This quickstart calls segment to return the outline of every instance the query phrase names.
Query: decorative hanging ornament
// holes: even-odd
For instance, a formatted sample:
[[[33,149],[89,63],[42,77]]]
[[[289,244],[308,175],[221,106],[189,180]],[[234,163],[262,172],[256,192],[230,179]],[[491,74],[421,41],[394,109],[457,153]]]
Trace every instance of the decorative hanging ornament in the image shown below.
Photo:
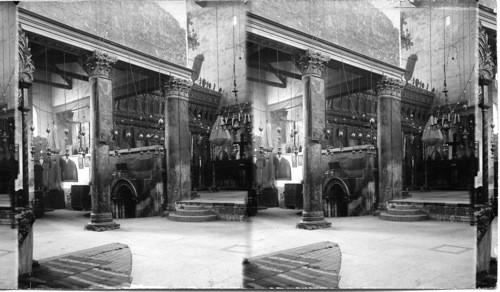
[[[64,134],[67,135],[68,135],[69,131],[69,129],[65,128],[64,130]]]
[[[259,126],[259,131],[262,132],[263,131],[263,127],[261,126]]]
[[[33,133],[35,129],[35,126],[32,124],[30,128],[31,132]]]
[[[281,133],[281,127],[277,127],[276,130],[278,134]]]

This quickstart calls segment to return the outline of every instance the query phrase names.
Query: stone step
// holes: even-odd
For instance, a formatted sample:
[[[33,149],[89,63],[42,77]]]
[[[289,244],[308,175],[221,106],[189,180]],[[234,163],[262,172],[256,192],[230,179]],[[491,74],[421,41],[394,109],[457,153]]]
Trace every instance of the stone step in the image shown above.
[[[392,215],[385,212],[381,212],[379,216],[380,219],[390,221],[408,222],[417,221],[421,221],[428,220],[428,216],[427,214],[409,215]]]
[[[13,222],[12,219],[8,218],[9,219],[5,218],[1,218],[0,221],[0,226],[10,226],[12,223]]]
[[[397,204],[397,203],[394,205],[395,209],[402,210],[411,210],[418,209],[415,206],[410,204],[411,205],[405,204]]]
[[[0,209],[0,219],[7,219],[12,217],[13,212],[9,209]]]
[[[218,217],[217,215],[211,215],[193,216],[186,216],[172,213],[168,215],[168,219],[172,221],[187,222],[202,222],[215,221],[219,218]]]
[[[178,209],[183,210],[206,210],[203,206],[199,205],[193,205],[185,204],[181,204],[175,209],[180,210]]]
[[[200,210],[182,209],[176,209],[175,214],[185,216],[198,216],[213,215],[213,213],[209,210]]]
[[[11,205],[10,198],[9,194],[0,194],[0,207],[2,207],[9,208]]]
[[[405,209],[389,208],[388,210],[387,208],[387,213],[391,215],[413,215],[426,214],[420,209]]]

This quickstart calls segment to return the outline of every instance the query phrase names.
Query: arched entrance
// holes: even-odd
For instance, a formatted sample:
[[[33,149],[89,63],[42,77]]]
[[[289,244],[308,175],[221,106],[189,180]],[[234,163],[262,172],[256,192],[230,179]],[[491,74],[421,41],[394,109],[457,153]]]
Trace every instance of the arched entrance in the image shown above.
[[[341,180],[337,178],[334,178],[327,183],[323,197],[323,209],[325,217],[345,217],[349,216],[349,192],[347,187],[345,183]]]
[[[114,218],[136,218],[136,206],[137,202],[136,197],[136,193],[135,189],[130,182],[123,180],[116,182],[112,189],[112,212]]]

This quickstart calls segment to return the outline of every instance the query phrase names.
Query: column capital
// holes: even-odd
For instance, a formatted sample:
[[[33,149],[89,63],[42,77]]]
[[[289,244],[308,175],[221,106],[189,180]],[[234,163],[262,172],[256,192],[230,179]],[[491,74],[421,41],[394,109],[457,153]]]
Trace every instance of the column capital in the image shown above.
[[[18,31],[19,37],[18,41],[19,73],[19,84],[21,88],[28,88],[32,85],[34,77],[34,73],[35,67],[32,59],[30,58],[32,57],[30,49],[28,45],[28,38],[25,32],[19,23]]]
[[[109,73],[111,68],[116,61],[117,63],[117,58],[108,54],[108,53],[99,50],[95,50],[93,53],[82,56],[80,61],[83,68],[89,77],[90,78],[94,77],[98,77],[109,78]]]
[[[330,59],[324,55],[317,51],[311,50],[307,50],[303,53],[293,56],[293,60],[298,70],[304,75],[314,75],[322,78],[326,63]]]
[[[400,100],[401,98],[401,93],[403,88],[405,84],[402,80],[391,78],[384,76],[381,81],[380,80],[377,84],[377,95],[380,96],[384,95],[386,96],[390,96],[396,99]]]
[[[188,96],[192,86],[192,82],[190,80],[184,79],[179,78],[171,76],[168,81],[166,81],[163,85],[163,89],[165,98],[168,99],[178,98],[179,99],[188,100]]]

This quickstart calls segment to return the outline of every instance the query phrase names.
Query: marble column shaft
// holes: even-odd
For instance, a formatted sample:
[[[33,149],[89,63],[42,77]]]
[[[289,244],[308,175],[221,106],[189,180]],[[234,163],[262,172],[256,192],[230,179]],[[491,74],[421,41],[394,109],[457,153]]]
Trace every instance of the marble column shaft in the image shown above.
[[[189,126],[188,96],[192,85],[190,81],[173,77],[171,77],[164,85],[164,93],[166,101],[165,113],[166,123],[165,127],[166,147],[167,188],[166,198],[167,208],[173,208],[173,205],[178,201],[190,198],[191,184],[190,150],[191,144]]]
[[[312,51],[306,51],[306,53],[300,56],[296,66],[302,71],[303,91],[303,110],[304,132],[304,150],[303,179],[304,183],[303,190],[303,208],[302,219],[297,225],[298,228],[307,229],[313,229],[330,227],[331,223],[324,220],[322,183],[324,176],[324,171],[322,164],[321,142],[324,138],[325,121],[326,115],[325,110],[325,81],[323,75],[327,58],[316,52]]]
[[[482,178],[483,194],[483,198],[489,200],[489,168],[488,164],[489,160],[489,141],[488,137],[489,129],[490,124],[488,120],[488,111],[490,107],[488,103],[487,92],[487,86],[489,83],[482,80],[480,82],[480,100],[478,105],[481,110],[481,117],[482,125],[481,123],[482,131]]]
[[[21,131],[22,143],[21,147],[22,163],[22,185],[25,196],[29,198],[30,183],[30,179],[29,175],[30,171],[29,154],[30,141],[29,136],[30,132],[28,124],[28,113],[30,109],[28,90],[33,84],[35,67],[33,62],[28,39],[25,32],[19,23],[18,30],[18,60],[19,78],[18,82],[19,88],[18,110],[21,112]],[[17,204],[17,198],[12,203],[13,208],[15,208]],[[34,171],[32,168],[32,172],[34,175]]]
[[[401,93],[404,83],[399,80],[384,77],[377,87],[378,93],[377,124],[377,139],[379,170],[379,208],[385,209],[385,203],[389,200],[402,198],[402,143],[401,120]]]
[[[91,167],[90,171],[91,179],[91,222],[85,226],[85,230],[98,231],[104,231],[113,229],[117,229],[121,226],[113,221],[111,209],[111,201],[110,186],[112,169],[109,159],[109,144],[112,140],[113,123],[112,88],[112,81],[109,77],[109,73],[112,66],[118,59],[100,51],[96,51],[83,60],[83,66],[89,77],[89,81],[91,88],[90,93],[90,141]]]

